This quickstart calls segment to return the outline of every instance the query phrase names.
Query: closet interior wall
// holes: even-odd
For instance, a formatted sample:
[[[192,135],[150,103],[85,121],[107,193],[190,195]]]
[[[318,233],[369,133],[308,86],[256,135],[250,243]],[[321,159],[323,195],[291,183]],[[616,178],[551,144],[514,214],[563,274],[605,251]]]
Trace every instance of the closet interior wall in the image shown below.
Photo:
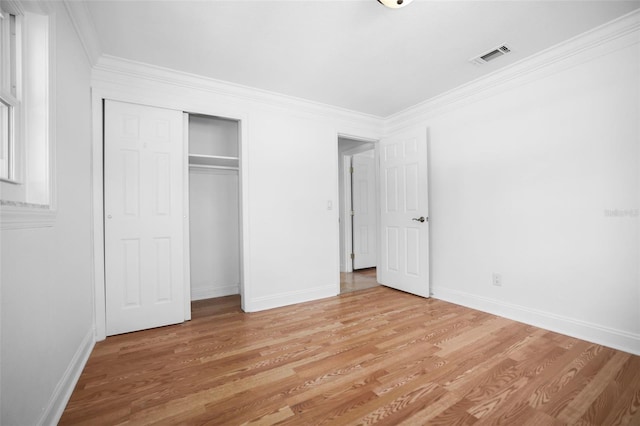
[[[239,122],[217,117],[189,115],[189,218],[191,299],[195,300],[239,294],[240,286],[239,179],[238,173]]]

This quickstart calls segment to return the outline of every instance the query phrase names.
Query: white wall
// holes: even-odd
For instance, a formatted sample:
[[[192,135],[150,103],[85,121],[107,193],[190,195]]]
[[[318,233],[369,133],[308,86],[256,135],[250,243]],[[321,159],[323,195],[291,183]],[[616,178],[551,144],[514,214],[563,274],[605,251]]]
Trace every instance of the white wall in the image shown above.
[[[238,172],[230,170],[217,170],[192,168],[189,173],[190,276],[191,280],[191,300],[198,300],[235,294],[239,293],[240,276],[239,189]]]
[[[199,154],[232,157],[238,157],[239,140],[239,131],[238,122],[234,120],[230,120],[216,117],[189,115],[189,153],[194,154]]]
[[[53,227],[3,230],[1,234],[1,368],[1,425],[32,425],[41,422],[55,424],[75,383],[76,376],[93,344],[93,306],[92,289],[90,161],[90,67],[81,45],[61,3],[52,3],[56,13],[56,67],[57,83],[55,88],[56,104],[54,125],[56,130],[57,200],[58,211]]]
[[[252,128],[251,135],[260,139],[250,141],[249,154],[250,207],[249,218],[251,249],[244,257],[249,257],[251,264],[251,273],[254,278],[251,291],[252,298],[258,308],[272,307],[277,298],[292,303],[300,298],[307,300],[339,294],[338,231],[338,180],[336,130],[326,120],[300,117],[273,111],[264,111],[252,116],[251,124]],[[333,204],[329,210],[328,203]]]
[[[572,59],[569,64],[550,66],[535,79],[528,75],[508,81],[509,86],[492,86],[493,95],[486,94],[474,102],[461,102],[438,115],[422,111],[405,114],[404,120],[412,119],[429,128],[430,144],[430,201],[432,292],[437,297],[510,317],[640,354],[640,238],[638,210],[640,206],[640,79],[640,52],[637,33],[598,46],[590,55]],[[492,272],[502,273],[502,287],[492,286]],[[609,211],[621,210],[624,216],[612,216]]]

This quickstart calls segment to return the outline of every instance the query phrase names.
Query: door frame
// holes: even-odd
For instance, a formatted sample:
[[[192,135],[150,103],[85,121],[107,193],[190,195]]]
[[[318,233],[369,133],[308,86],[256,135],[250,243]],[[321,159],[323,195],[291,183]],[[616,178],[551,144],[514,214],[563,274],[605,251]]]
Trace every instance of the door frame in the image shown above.
[[[92,252],[94,284],[92,288],[94,304],[95,341],[100,341],[106,338],[105,274],[104,223],[104,128],[103,124],[105,99],[144,105],[175,110],[183,112],[229,118],[239,122],[239,145],[240,233],[240,293],[243,310],[250,295],[249,258],[243,254],[249,253],[248,224],[248,148],[247,144],[248,120],[246,114],[231,109],[223,111],[200,104],[191,104],[167,97],[159,97],[120,90],[99,90],[93,87],[91,91],[92,119],[91,166],[92,210]],[[188,244],[188,232],[185,238],[185,289],[185,321],[191,319]],[[188,208],[184,209],[185,229],[188,229]],[[185,162],[188,157],[188,141],[184,141]],[[188,186],[185,186],[186,196],[188,200]],[[188,185],[187,179],[182,185]]]
[[[346,139],[362,143],[362,145],[343,152],[339,151],[339,141],[336,145],[339,157],[342,159],[342,171],[344,178],[342,184],[342,193],[343,195],[339,201],[340,215],[343,219],[344,225],[340,227],[339,236],[339,245],[344,246],[344,253],[342,253],[339,246],[338,254],[343,256],[340,263],[345,265],[345,272],[349,273],[353,272],[353,263],[350,255],[353,249],[353,239],[352,222],[350,214],[352,201],[352,177],[350,171],[351,163],[351,159],[353,155],[371,150],[374,150],[375,174],[376,212],[376,223],[379,218],[378,174],[379,172],[378,149],[378,139],[372,139],[338,133],[337,140]],[[378,233],[376,230],[376,244],[378,244]],[[377,249],[376,259],[378,260],[379,254]],[[370,147],[364,144],[372,144]]]

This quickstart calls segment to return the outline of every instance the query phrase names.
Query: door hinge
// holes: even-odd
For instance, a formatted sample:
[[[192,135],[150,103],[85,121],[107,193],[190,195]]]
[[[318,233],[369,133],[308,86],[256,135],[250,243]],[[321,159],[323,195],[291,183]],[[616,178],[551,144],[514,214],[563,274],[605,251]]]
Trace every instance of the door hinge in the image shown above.
[[[349,170],[349,171],[352,175],[354,172],[354,168],[352,165]]]
[[[353,210],[351,210],[350,213],[351,216],[354,216],[355,215],[355,211]]]
[[[353,253],[351,253],[350,256],[352,260],[355,258],[355,254]]]

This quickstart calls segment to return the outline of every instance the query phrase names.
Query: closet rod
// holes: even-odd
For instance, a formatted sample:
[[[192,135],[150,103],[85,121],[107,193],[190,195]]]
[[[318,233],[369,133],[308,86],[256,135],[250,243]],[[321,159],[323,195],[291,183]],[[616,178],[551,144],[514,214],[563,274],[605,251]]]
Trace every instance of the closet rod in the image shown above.
[[[233,170],[239,170],[239,167],[225,166],[210,165],[196,164],[189,164],[189,168],[197,168],[212,169]]]

